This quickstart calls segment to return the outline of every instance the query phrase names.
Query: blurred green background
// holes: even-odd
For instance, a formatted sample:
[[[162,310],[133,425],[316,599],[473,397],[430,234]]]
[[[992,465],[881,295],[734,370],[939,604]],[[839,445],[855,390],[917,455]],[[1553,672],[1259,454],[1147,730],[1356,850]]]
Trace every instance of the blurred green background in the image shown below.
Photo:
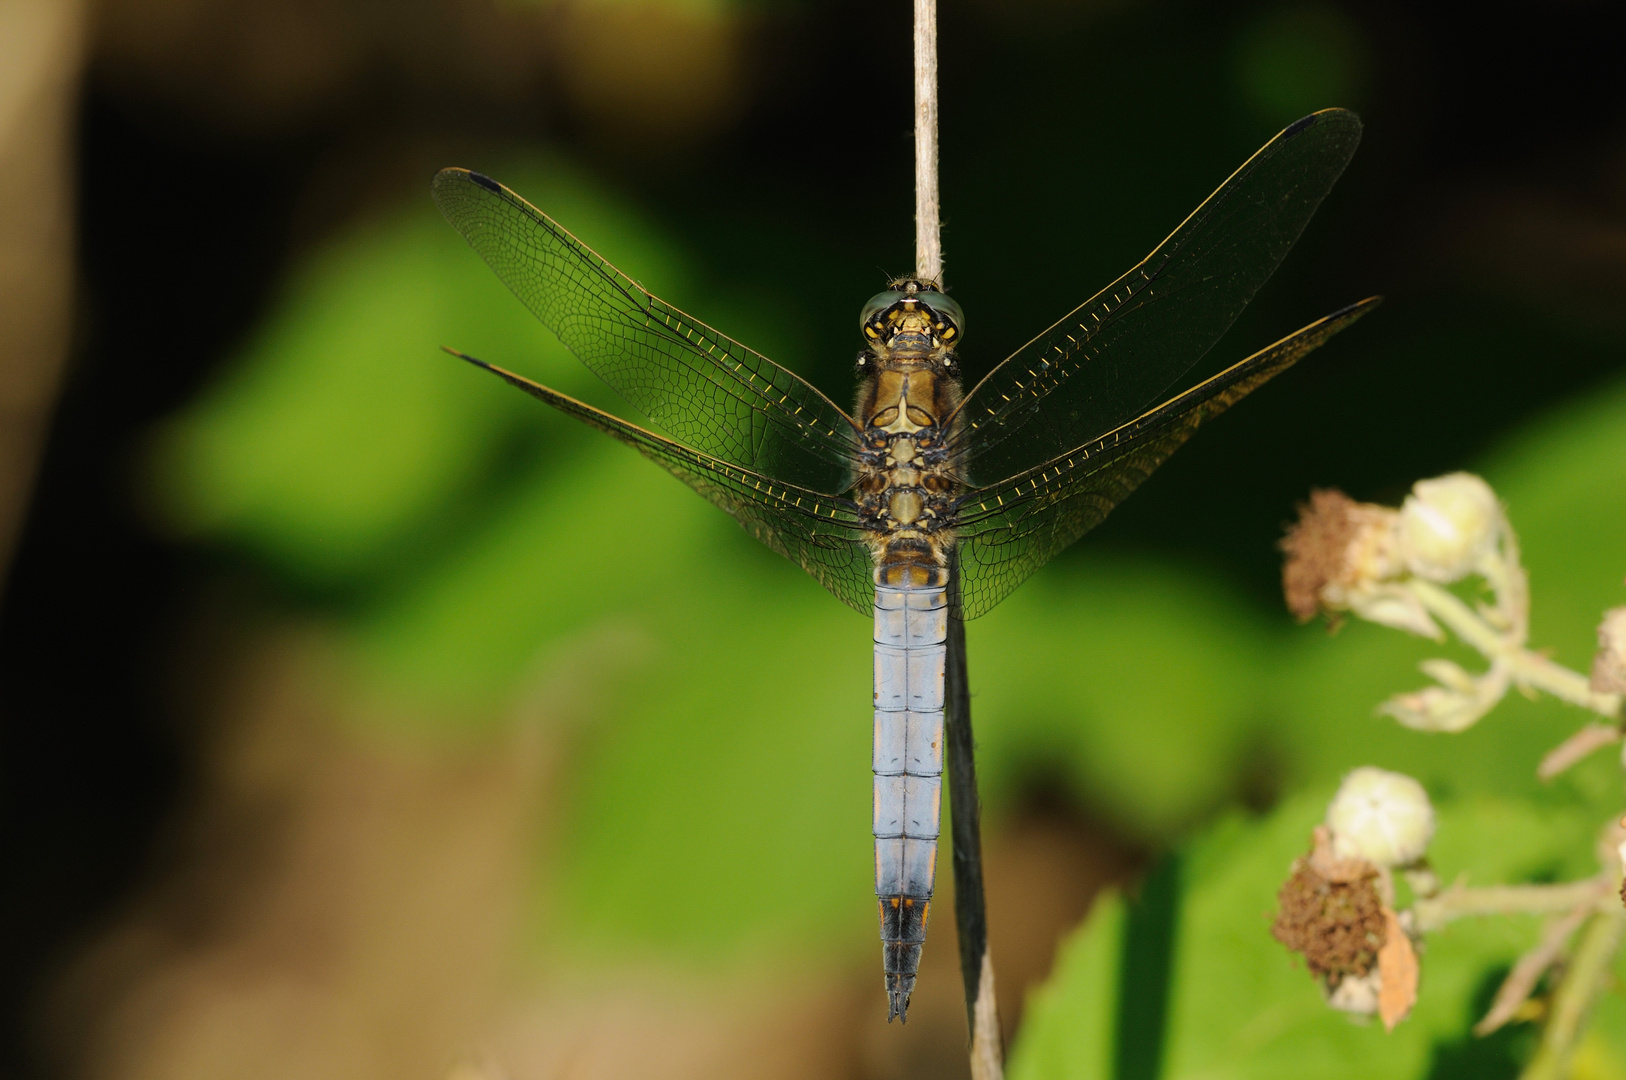
[[[869,884],[867,624],[644,459],[436,351],[449,344],[630,416],[505,290],[429,203],[433,169],[454,163],[496,175],[653,291],[848,399],[858,308],[913,252],[907,5],[691,3],[107,2],[91,11],[77,125],[79,273],[75,347],[0,611],[8,840],[6,1074],[22,1076],[445,1076],[460,1060],[487,1076],[945,1076],[965,1071],[950,906],[940,906],[909,1028],[883,1025]],[[1281,609],[1275,539],[1313,484],[1395,503],[1415,479],[1462,467],[1482,472],[1506,501],[1532,574],[1535,644],[1584,669],[1599,612],[1626,594],[1626,90],[1608,74],[1621,17],[1607,4],[1482,8],[1470,25],[1427,5],[961,2],[940,10],[946,276],[970,320],[963,362],[972,379],[1139,258],[1285,122],[1335,103],[1362,113],[1367,141],[1282,270],[1205,363],[1211,371],[1351,300],[1383,292],[1384,308],[1200,435],[1101,528],[968,630],[997,964],[1017,1076],[1513,1076],[1528,1032],[1474,1043],[1465,1030],[1535,926],[1453,929],[1426,958],[1420,1013],[1392,1038],[1334,1016],[1266,930],[1274,891],[1341,773],[1367,763],[1416,774],[1439,799],[1441,873],[1484,881],[1586,873],[1593,828],[1619,809],[1620,773],[1607,754],[1544,787],[1533,764],[1584,719],[1557,703],[1514,698],[1462,737],[1420,736],[1373,715],[1437,648],[1368,626],[1298,628]],[[1121,975],[1149,959],[1113,951],[1162,888],[1169,993],[1149,1000]],[[1590,1076],[1626,1076],[1626,1043],[1609,1023],[1587,1050]],[[1071,937],[1101,886],[1134,895],[1152,867],[1140,907],[1110,899]],[[1141,1013],[1154,1017],[1156,1053],[1122,1050]]]

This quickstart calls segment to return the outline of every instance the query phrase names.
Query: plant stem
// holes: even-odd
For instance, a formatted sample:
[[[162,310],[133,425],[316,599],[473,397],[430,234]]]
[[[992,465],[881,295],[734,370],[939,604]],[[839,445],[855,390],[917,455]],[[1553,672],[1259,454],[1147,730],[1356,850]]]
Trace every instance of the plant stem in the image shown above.
[[[1569,669],[1523,647],[1522,642],[1492,628],[1456,596],[1437,584],[1413,578],[1406,585],[1431,614],[1495,664],[1501,665],[1515,681],[1547,692],[1564,700],[1617,720],[1621,717],[1622,695],[1593,691],[1587,676]]]
[[[1483,1037],[1499,1029],[1513,1018],[1535,990],[1540,978],[1561,959],[1567,942],[1593,913],[1590,905],[1585,905],[1551,921],[1538,944],[1522,955],[1499,989],[1489,1011],[1472,1029],[1475,1035]]]
[[[987,923],[980,840],[980,801],[977,790],[964,624],[960,617],[958,561],[950,554],[951,597],[945,665],[945,727],[957,930],[969,1033],[970,1072],[974,1080],[1003,1080],[1003,1045],[987,938]],[[914,30],[916,205],[916,275],[942,285],[942,257],[938,174],[938,117],[936,0],[914,0]]]
[[[1623,736],[1619,726],[1589,723],[1547,754],[1538,766],[1537,775],[1541,780],[1549,780],[1584,758],[1593,751],[1620,741]]]
[[[1626,915],[1617,909],[1596,914],[1583,929],[1571,962],[1553,995],[1551,1009],[1536,1053],[1522,1075],[1521,1080],[1559,1080],[1569,1074],[1568,1066],[1577,1041],[1583,1030],[1592,1006],[1605,985],[1626,924]]]
[[[936,0],[914,0],[914,69],[916,196],[916,269],[921,277],[941,283],[942,265],[938,171],[938,113]]]
[[[1418,899],[1413,906],[1418,929],[1425,932],[1438,929],[1458,918],[1469,916],[1515,914],[1560,914],[1588,904],[1613,907],[1611,883],[1600,877],[1553,885],[1517,885],[1474,888],[1454,886],[1433,897]]]
[[[994,986],[994,976],[987,940],[987,924],[980,841],[980,802],[977,790],[966,656],[964,623],[958,616],[959,606],[955,602],[949,615],[945,675],[945,728],[951,816],[952,853],[957,929],[969,1033],[971,1070],[974,1080],[1000,1080],[1003,1074],[1003,1047]],[[951,580],[958,582],[958,565]]]

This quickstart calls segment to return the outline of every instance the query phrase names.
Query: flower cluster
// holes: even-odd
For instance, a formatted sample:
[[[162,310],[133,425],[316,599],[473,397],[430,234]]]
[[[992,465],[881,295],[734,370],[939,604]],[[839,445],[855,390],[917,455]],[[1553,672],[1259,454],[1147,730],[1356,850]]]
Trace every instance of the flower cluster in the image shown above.
[[[1272,935],[1304,959],[1332,1007],[1357,1015],[1378,1015],[1390,1030],[1406,1016],[1415,1000],[1418,972],[1410,914],[1395,912],[1392,870],[1420,865],[1434,829],[1434,813],[1423,787],[1411,777],[1365,766],[1348,775],[1329,806],[1324,824],[1316,830],[1311,852],[1294,863],[1293,872],[1278,894],[1279,909]]]
[[[1364,619],[1440,641],[1444,635],[1424,604],[1407,585],[1413,579],[1449,584],[1475,572],[1499,580],[1507,576],[1501,543],[1510,536],[1500,505],[1485,481],[1464,472],[1419,482],[1399,510],[1357,502],[1335,489],[1315,491],[1281,545],[1288,557],[1284,567],[1284,589],[1289,609],[1303,622],[1321,611],[1335,617],[1346,610]]]
[[[1477,675],[1442,657],[1420,664],[1434,684],[1389,698],[1379,709],[1407,726],[1425,731],[1458,732],[1473,726],[1513,688],[1543,690],[1607,715],[1618,712],[1620,691],[1607,688],[1626,681],[1626,617],[1617,618],[1615,629],[1599,632],[1614,644],[1601,651],[1591,684],[1528,649],[1528,588],[1514,533],[1493,490],[1477,475],[1457,473],[1418,482],[1399,509],[1360,503],[1337,491],[1315,491],[1284,539],[1284,589],[1289,609],[1304,622],[1319,612],[1336,619],[1346,614],[1443,642],[1448,630],[1486,656],[1488,668]],[[1447,587],[1477,576],[1489,598],[1470,606]],[[1618,659],[1605,659],[1612,646]]]
[[[1626,606],[1605,613],[1589,678],[1528,647],[1528,588],[1514,532],[1495,492],[1478,476],[1456,473],[1418,482],[1398,509],[1357,502],[1338,491],[1315,491],[1284,539],[1284,590],[1289,609],[1303,622],[1323,613],[1336,625],[1346,614],[1441,642],[1452,635],[1484,656],[1487,668],[1477,675],[1442,657],[1420,664],[1433,684],[1389,698],[1378,710],[1417,730],[1458,733],[1481,720],[1511,688],[1551,694],[1609,720],[1589,723],[1544,757],[1536,772],[1548,779],[1602,746],[1621,742],[1626,719]],[[1311,844],[1279,892],[1274,937],[1303,957],[1331,1006],[1353,1014],[1379,1016],[1389,1029],[1406,1016],[1415,1000],[1418,978],[1417,939],[1459,917],[1524,912],[1550,917],[1540,943],[1519,959],[1474,1031],[1483,1035],[1522,1015],[1545,978],[1555,1011],[1583,1015],[1625,934],[1616,895],[1625,900],[1626,818],[1608,825],[1599,844],[1599,871],[1594,877],[1569,882],[1471,888],[1460,882],[1444,890],[1424,859],[1436,822],[1424,787],[1410,777],[1366,766],[1346,776]],[[1546,1036],[1531,1075],[1555,1075],[1575,1042],[1572,1024]],[[1395,876],[1411,886],[1410,906],[1396,911]]]

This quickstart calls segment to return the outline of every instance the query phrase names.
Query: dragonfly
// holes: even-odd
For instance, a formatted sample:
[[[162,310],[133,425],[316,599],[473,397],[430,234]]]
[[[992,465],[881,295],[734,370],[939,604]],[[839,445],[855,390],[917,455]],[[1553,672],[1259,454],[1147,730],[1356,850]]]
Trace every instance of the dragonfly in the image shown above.
[[[840,600],[873,619],[872,833],[888,1018],[906,1019],[928,925],[934,886],[944,757],[944,689],[948,620],[979,617],[1102,520],[1202,425],[1373,309],[1375,296],[1333,312],[1160,403],[1170,387],[1210,350],[1286,255],[1357,149],[1362,127],[1354,113],[1335,109],[1314,113],[1285,128],[1243,164],[1142,261],[1018,349],[963,393],[959,351],[967,328],[963,310],[935,281],[916,276],[894,280],[860,309],[856,405],[850,413],[802,377],[655,296],[518,195],[483,174],[455,168],[439,171],[431,186],[438,208],[511,291],[573,354],[659,430],[643,427],[477,358],[447,350],[641,453],[736,519],[752,536],[802,568]]]

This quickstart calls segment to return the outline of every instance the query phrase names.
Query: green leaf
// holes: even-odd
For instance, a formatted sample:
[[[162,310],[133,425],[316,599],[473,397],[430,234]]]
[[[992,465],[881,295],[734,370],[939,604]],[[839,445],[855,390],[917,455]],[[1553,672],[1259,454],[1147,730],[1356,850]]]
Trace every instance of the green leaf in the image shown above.
[[[1021,1036],[1013,1048],[1006,1072],[1011,1080],[1095,1080],[1113,1075],[1119,982],[1127,907],[1118,893],[1108,890],[1097,896],[1087,921],[1060,946],[1054,968],[1056,974],[1025,1003]]]
[[[1422,994],[1413,1015],[1390,1034],[1377,1023],[1358,1023],[1327,1007],[1308,973],[1269,934],[1268,914],[1294,857],[1304,853],[1331,792],[1324,790],[1296,798],[1262,820],[1231,818],[1208,830],[1185,848],[1174,928],[1173,958],[1160,1077],[1242,1078],[1379,1076],[1394,1078],[1473,1074],[1440,1069],[1441,1063],[1485,1067],[1484,1055],[1465,1054],[1470,1026],[1484,1006],[1484,995],[1540,931],[1534,916],[1463,919],[1428,937],[1423,951]],[[1135,916],[1110,914],[1119,901],[1107,898],[1107,914],[1095,914],[1063,947],[1050,983],[1038,993],[1013,1055],[1013,1074],[1027,1080],[1057,1077],[1126,1075],[1124,1049],[1111,1045],[1110,1032],[1135,1029],[1121,1014],[1110,1027],[1099,1016],[1119,1000],[1126,971],[1149,962],[1145,951],[1122,947]],[[1432,861],[1446,882],[1465,876],[1471,885],[1520,881],[1555,872],[1574,876],[1590,872],[1590,838],[1600,822],[1582,808],[1535,807],[1515,801],[1476,797],[1443,805]],[[1505,1073],[1528,1040],[1516,1030],[1492,1045],[1495,1067],[1477,1075]],[[1601,1058],[1615,1052],[1612,1043],[1592,1051]],[[1121,954],[1120,967],[1102,959]]]

